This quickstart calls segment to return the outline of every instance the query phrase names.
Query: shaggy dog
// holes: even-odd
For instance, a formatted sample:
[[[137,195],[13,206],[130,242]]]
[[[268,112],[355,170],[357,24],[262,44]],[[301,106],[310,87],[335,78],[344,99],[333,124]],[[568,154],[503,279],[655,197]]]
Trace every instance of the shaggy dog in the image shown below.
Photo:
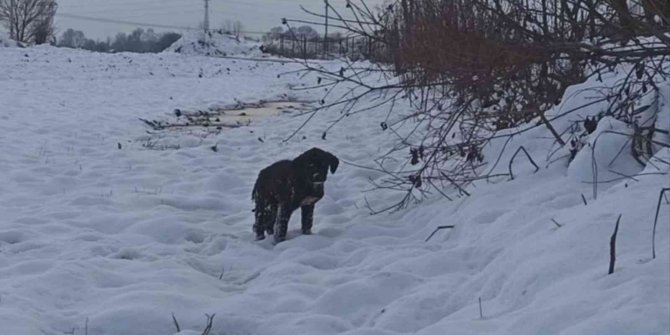
[[[291,215],[297,208],[301,208],[302,234],[310,234],[313,221],[314,204],[324,196],[324,184],[326,180],[328,168],[334,174],[339,164],[338,158],[330,153],[317,148],[312,148],[293,160],[283,160],[275,163],[260,171],[252,192],[252,199],[255,203],[255,222],[253,228],[257,240],[265,239],[265,231],[270,235],[274,235],[274,242],[278,243],[285,240],[286,236],[288,223]]]

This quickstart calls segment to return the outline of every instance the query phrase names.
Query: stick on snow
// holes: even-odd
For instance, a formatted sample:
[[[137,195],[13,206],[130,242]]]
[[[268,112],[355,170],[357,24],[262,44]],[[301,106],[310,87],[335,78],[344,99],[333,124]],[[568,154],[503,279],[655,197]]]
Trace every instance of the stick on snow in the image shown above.
[[[615,229],[611,237],[610,244],[610,258],[609,269],[608,274],[612,274],[614,271],[615,264],[616,258],[616,239],[618,232],[620,220],[622,215],[620,214],[616,222]]]
[[[425,241],[425,242],[429,241],[429,239],[433,237],[439,230],[446,229],[451,229],[456,227],[453,225],[446,225],[444,226],[438,226],[430,235]]]
[[[652,236],[652,259],[655,259],[656,255],[655,250],[655,240],[656,230],[659,214],[663,196],[666,192],[670,192],[670,188],[663,188],[660,192],[656,210]]]
[[[561,228],[562,226],[562,225],[558,223],[555,219],[552,218],[551,221],[558,227],[556,228]]]
[[[520,151],[524,151],[523,152],[526,156],[530,162],[535,168],[535,172],[539,171],[539,166],[537,165],[529,154],[523,146],[520,146],[514,154],[510,160],[508,168],[509,168],[509,173],[511,180],[512,178],[513,181],[514,177],[512,169],[512,165],[516,156],[517,156]]]
[[[173,312],[172,315],[172,319],[177,331],[178,334],[181,331],[180,328],[179,324]]]

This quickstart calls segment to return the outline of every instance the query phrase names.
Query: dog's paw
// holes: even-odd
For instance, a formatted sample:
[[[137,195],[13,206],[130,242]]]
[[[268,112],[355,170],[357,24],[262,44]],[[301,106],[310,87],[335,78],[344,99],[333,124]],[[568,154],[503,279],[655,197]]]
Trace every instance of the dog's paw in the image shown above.
[[[308,230],[302,230],[302,234],[305,235],[312,235],[312,233],[311,229],[306,229]]]
[[[274,245],[276,245],[286,240],[286,238],[284,237],[276,237],[275,235],[273,242]]]
[[[263,240],[265,239],[265,235],[256,235],[255,240],[258,241]]]

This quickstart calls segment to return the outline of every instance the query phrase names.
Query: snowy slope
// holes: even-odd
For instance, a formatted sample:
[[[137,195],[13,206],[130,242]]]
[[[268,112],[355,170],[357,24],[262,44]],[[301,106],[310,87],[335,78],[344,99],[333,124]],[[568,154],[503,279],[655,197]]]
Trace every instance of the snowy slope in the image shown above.
[[[207,34],[200,32],[189,32],[184,35],[171,46],[164,51],[167,52],[174,52],[188,55],[211,56],[223,56],[238,55],[257,56],[261,55],[260,48],[260,43],[249,41],[241,37],[237,37],[232,35],[215,32],[211,32]]]
[[[9,38],[5,32],[0,31],[0,47],[15,47],[17,46],[16,42],[10,39]]]
[[[265,62],[260,64],[166,53],[158,55],[106,54],[43,47],[26,49],[0,48],[0,186],[0,328],[3,334],[85,334],[149,334],[175,334],[171,313],[185,330],[202,331],[206,313],[215,315],[212,334],[346,334],[351,335],[444,334],[668,334],[670,330],[670,205],[663,205],[656,239],[657,259],[651,260],[651,229],[659,188],[669,186],[668,176],[655,174],[602,187],[594,200],[587,176],[570,172],[566,165],[553,164],[535,174],[521,162],[515,165],[516,180],[477,184],[470,196],[451,203],[438,198],[391,215],[369,216],[365,207],[369,178],[381,178],[376,172],[355,167],[347,163],[366,165],[391,144],[389,134],[378,127],[385,109],[349,118],[323,142],[321,132],[339,113],[320,113],[299,135],[287,142],[282,141],[304,121],[304,117],[288,114],[205,137],[201,133],[175,132],[152,136],[138,119],[172,118],[174,108],[201,109],[234,103],[286,97],[314,100],[320,92],[291,92],[286,85],[314,79],[280,74],[296,69],[295,65]],[[314,236],[299,236],[297,212],[289,227],[289,240],[278,245],[253,241],[250,193],[257,171],[278,159],[290,158],[315,145],[333,152],[343,161],[337,173],[328,178],[326,196],[316,206]],[[615,274],[607,276],[609,238],[618,214],[623,215],[617,243],[618,256]],[[546,153],[550,141],[539,140],[546,134],[539,128],[509,146],[527,145],[532,154]],[[149,150],[146,145],[158,139],[181,147],[177,150]],[[437,233],[429,242],[423,241],[438,225],[453,224],[457,228]],[[381,203],[397,195],[376,192],[373,203]],[[670,160],[667,149],[658,156]],[[661,107],[668,111],[668,95]]]

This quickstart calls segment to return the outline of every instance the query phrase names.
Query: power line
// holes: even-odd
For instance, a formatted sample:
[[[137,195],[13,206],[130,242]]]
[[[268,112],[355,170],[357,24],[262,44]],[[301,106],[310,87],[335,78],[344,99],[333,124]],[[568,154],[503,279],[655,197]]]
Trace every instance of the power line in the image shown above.
[[[156,14],[173,13],[177,13],[191,10],[194,10],[193,6],[185,7],[181,5],[176,6],[149,7],[135,8],[121,8],[103,9],[91,11],[82,11],[76,10],[78,15],[92,16],[101,15],[123,15],[124,17],[128,15],[141,14],[147,15]]]
[[[102,5],[103,6],[111,6],[113,7],[130,5],[135,6],[143,6],[149,4],[163,4],[170,3],[191,4],[191,1],[186,2],[186,0],[151,0],[137,1],[139,0],[119,1],[118,0],[113,2],[97,3],[93,4],[89,3],[83,4],[68,4],[63,6],[66,8],[74,8],[72,7],[81,8],[92,8],[90,7],[98,8]]]
[[[109,23],[114,24],[129,25],[141,27],[159,28],[170,29],[175,29],[192,31],[201,30],[198,28],[188,27],[171,25],[161,24],[156,24],[133,21],[112,19],[95,17],[80,15],[64,13],[57,13],[57,16],[73,19],[96,22]],[[254,35],[262,35],[268,32],[254,31],[239,31],[243,34]]]
[[[111,16],[104,15],[107,17],[119,17],[123,20],[141,20],[143,21],[148,18],[152,18],[152,20],[156,20],[157,18],[170,19],[168,25],[172,25],[174,21],[172,18],[176,16],[181,17],[187,15],[195,14],[199,14],[203,11],[201,9],[191,8],[185,9],[175,9],[156,12],[157,11],[145,12],[138,11],[128,14],[118,14]],[[89,13],[82,13],[80,15],[97,17],[100,15],[89,15]]]
[[[74,9],[88,13],[89,12],[105,12],[117,10],[123,10],[121,11],[132,10],[152,9],[173,8],[179,8],[192,7],[192,4],[184,3],[181,1],[174,1],[170,2],[167,0],[152,2],[147,1],[140,3],[135,2],[129,3],[118,3],[98,5],[93,6],[87,5],[65,5],[61,6],[61,9],[71,10]]]
[[[127,25],[131,25],[143,27],[149,27],[170,29],[191,30],[198,30],[197,28],[178,26],[169,25],[161,24],[154,24],[123,20],[110,19],[85,16],[81,15],[62,13],[57,13],[57,16],[74,19],[97,22],[98,22]]]

